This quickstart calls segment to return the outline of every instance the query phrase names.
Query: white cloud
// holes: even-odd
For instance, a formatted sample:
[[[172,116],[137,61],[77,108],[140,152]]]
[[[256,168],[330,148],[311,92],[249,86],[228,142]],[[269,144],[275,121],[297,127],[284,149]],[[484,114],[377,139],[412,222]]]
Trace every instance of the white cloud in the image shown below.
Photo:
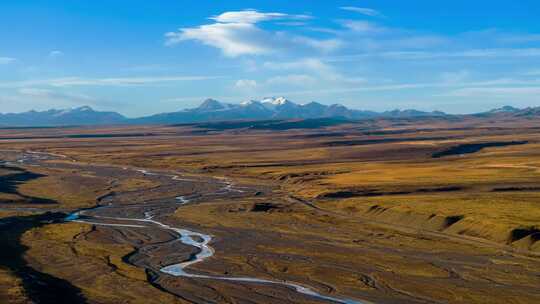
[[[62,56],[65,54],[61,51],[57,50],[54,50],[50,52],[48,56],[51,58],[57,58]]]
[[[18,90],[19,94],[28,96],[39,97],[64,97],[81,99],[88,100],[93,100],[92,98],[86,95],[76,94],[65,93],[61,93],[56,91],[46,89],[34,88],[22,88]]]
[[[439,59],[482,59],[505,58],[517,58],[540,57],[540,48],[493,48],[489,49],[473,49],[458,51],[397,51],[375,52],[369,52],[353,55],[336,56],[327,58],[327,61],[332,62],[345,62],[374,57],[379,57],[400,60],[416,60]]]
[[[22,88],[17,91],[19,95],[24,96],[22,97],[32,98],[32,101],[45,102],[51,102],[56,104],[75,105],[80,105],[81,103],[90,104],[94,103],[96,100],[88,95],[71,93],[60,92],[52,90],[36,88]]]
[[[12,63],[17,60],[15,58],[7,57],[0,57],[0,65]]]
[[[502,49],[481,49],[465,51],[452,54],[452,53],[446,54],[450,56],[467,57],[489,57],[493,58],[498,57],[536,57],[540,56],[540,48],[534,48],[512,49],[506,49],[500,48]]]
[[[284,50],[290,50],[296,47],[307,47],[325,52],[333,51],[341,46],[340,40],[334,39],[317,39],[303,36],[293,35],[285,31],[266,31],[256,25],[260,22],[274,20],[305,20],[312,17],[305,15],[292,15],[281,13],[263,13],[253,10],[240,11],[226,12],[220,15],[209,18],[215,21],[215,23],[179,29],[175,32],[169,32],[165,34],[165,45],[172,46],[187,41],[196,41],[208,46],[219,49],[225,56],[232,57],[236,57],[244,55],[257,55],[268,54]]]
[[[253,89],[257,87],[257,82],[256,80],[246,79],[239,79],[241,80],[237,80],[235,84],[235,87],[241,89]]]
[[[267,62],[263,63],[263,67],[270,70],[285,71],[300,71],[315,78],[326,81],[348,83],[354,83],[365,82],[365,79],[358,77],[349,77],[340,73],[332,66],[316,58],[308,58],[295,61],[285,62]]]
[[[462,97],[497,98],[502,98],[527,97],[532,97],[536,98],[540,93],[540,86],[531,86],[527,87],[471,87],[458,89],[438,96]]]
[[[333,69],[329,65],[316,58],[307,58],[295,61],[281,61],[277,62],[269,61],[263,63],[263,67],[273,70],[307,70],[312,71],[318,73],[328,73]]]
[[[383,15],[378,11],[373,9],[360,7],[348,6],[343,6],[345,7],[340,7],[340,9],[354,12],[369,16],[374,17],[382,17]]]
[[[118,86],[141,85],[169,82],[188,81],[196,81],[214,79],[218,77],[198,76],[165,76],[163,77],[135,77],[113,78],[101,78],[97,79],[85,78],[71,78],[57,79],[50,82],[50,85],[55,86]]]
[[[522,97],[530,97],[534,99],[540,91],[540,80],[526,81],[511,79],[494,79],[492,80],[461,82],[452,83],[444,82],[430,82],[408,83],[398,83],[379,85],[369,84],[350,86],[338,86],[310,88],[306,90],[271,92],[275,95],[282,95],[286,96],[291,95],[320,94],[335,94],[361,92],[378,92],[399,91],[433,89],[453,89],[452,92],[434,95],[432,96],[475,97],[502,97],[511,98],[513,93]]]
[[[209,18],[220,23],[244,23],[253,24],[264,21],[284,19],[293,20],[305,20],[311,18],[311,16],[305,15],[292,15],[281,13],[265,13],[259,12],[255,10],[245,10],[241,11],[232,11],[223,13],[217,16]]]
[[[335,51],[343,46],[343,42],[338,39],[326,39],[320,40],[302,36],[295,36],[290,39],[296,43],[307,46],[311,48],[319,50],[325,53]]]
[[[504,43],[525,43],[536,42],[540,41],[540,34],[503,34],[498,38],[497,39],[498,41]]]
[[[166,33],[166,45],[171,46],[187,40],[193,40],[198,41],[206,45],[220,49],[224,55],[231,57],[236,57],[242,55],[257,55],[270,53],[273,50],[268,42],[272,38],[264,31],[250,23],[216,23],[192,28],[183,28],[176,32],[172,32]]]
[[[341,25],[350,30],[357,33],[370,34],[376,34],[383,33],[388,31],[388,29],[371,22],[358,20],[344,20],[340,21]]]
[[[58,87],[81,86],[130,86],[145,85],[159,83],[186,81],[195,81],[215,79],[220,77],[208,76],[165,76],[163,77],[137,77],[103,78],[93,78],[71,77],[47,79],[18,81],[12,82],[0,82],[0,88],[15,88],[31,86],[47,86]]]

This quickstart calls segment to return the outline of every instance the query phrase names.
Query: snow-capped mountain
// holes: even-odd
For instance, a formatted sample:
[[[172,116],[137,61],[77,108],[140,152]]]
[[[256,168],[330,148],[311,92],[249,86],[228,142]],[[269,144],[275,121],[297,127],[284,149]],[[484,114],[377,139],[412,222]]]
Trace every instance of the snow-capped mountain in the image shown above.
[[[380,117],[381,113],[369,111],[353,110],[339,104],[325,105],[315,102],[310,102],[306,104],[299,104],[289,100],[284,97],[267,97],[260,100],[250,100],[242,102],[238,104],[225,103],[212,99],[207,99],[198,107],[171,113],[165,113],[139,118],[132,121],[136,123],[154,123],[158,124],[179,123],[189,123],[210,121],[276,119],[305,119],[316,118],[339,117],[351,119],[360,119],[365,118]],[[387,112],[385,116],[406,116],[413,113],[397,111]],[[424,116],[435,115],[434,113],[416,111],[414,116],[419,116],[422,112]]]
[[[81,107],[66,109],[53,109],[45,111],[34,111],[36,110],[20,113],[12,113],[0,114],[0,125],[9,126],[47,126],[70,125],[75,125],[118,124],[126,121],[125,117],[115,112],[106,112],[96,111],[88,106],[83,106]]]
[[[481,117],[524,117],[529,118],[540,117],[540,107],[521,109],[507,106],[481,113],[469,115],[449,115],[439,111],[427,112],[412,109],[381,112],[366,111],[350,109],[340,104],[325,105],[317,102],[311,102],[304,104],[299,104],[282,97],[268,97],[260,100],[249,100],[239,103],[226,103],[213,99],[208,99],[202,102],[198,107],[167,113],[163,113],[144,117],[129,119],[115,112],[107,112],[97,111],[88,106],[68,109],[53,109],[45,111],[30,111],[22,113],[16,113],[0,114],[0,126],[46,126],[79,125],[132,124],[171,124],[219,121],[250,120],[278,120],[328,118],[364,119],[383,118],[392,118],[401,119],[431,117]]]

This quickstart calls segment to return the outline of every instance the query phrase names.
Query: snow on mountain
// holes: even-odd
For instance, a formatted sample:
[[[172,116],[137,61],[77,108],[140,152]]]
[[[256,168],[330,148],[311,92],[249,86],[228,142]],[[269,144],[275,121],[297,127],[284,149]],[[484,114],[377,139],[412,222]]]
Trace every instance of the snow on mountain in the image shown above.
[[[0,125],[21,126],[77,125],[130,123],[137,124],[166,124],[189,123],[217,121],[291,119],[333,118],[360,119],[380,117],[420,117],[447,115],[441,112],[424,112],[413,110],[397,110],[380,113],[369,111],[353,110],[339,104],[326,105],[315,102],[311,102],[304,104],[297,104],[283,97],[267,97],[260,100],[250,100],[237,104],[226,103],[213,99],[206,99],[197,107],[174,112],[157,114],[140,118],[128,119],[115,112],[104,112],[96,111],[88,106],[68,109],[41,111],[32,111],[14,114],[0,114]],[[536,114],[529,111],[526,115]]]
[[[116,124],[125,122],[127,119],[123,116],[115,112],[108,112],[96,111],[88,106],[65,109],[54,109],[43,111],[37,111],[33,110],[21,113],[12,113],[0,114],[0,125],[19,126],[35,126],[68,125],[85,125],[108,124]]]

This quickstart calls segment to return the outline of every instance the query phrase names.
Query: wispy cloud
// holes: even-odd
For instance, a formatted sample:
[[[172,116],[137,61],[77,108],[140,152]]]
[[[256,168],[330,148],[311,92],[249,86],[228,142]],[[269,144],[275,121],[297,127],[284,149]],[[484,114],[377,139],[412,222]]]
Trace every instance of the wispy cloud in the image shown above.
[[[454,90],[437,96],[460,97],[468,97],[491,98],[503,98],[528,96],[533,97],[540,95],[540,86],[532,86],[528,87],[473,87],[463,88]]]
[[[336,83],[336,82],[345,84],[356,83],[361,83],[365,82],[365,79],[361,77],[353,77],[344,75],[337,71],[332,65],[328,64],[317,58],[307,58],[302,60],[284,62],[266,61],[262,66],[268,70],[281,71],[292,71],[297,73],[291,74],[296,76],[301,73],[305,75],[309,75],[311,79],[318,79],[319,81],[323,81]]]
[[[15,58],[7,57],[0,57],[0,65],[12,63],[16,61],[16,59]]]
[[[375,23],[361,20],[341,20],[340,23],[342,26],[356,33],[371,34],[379,34],[384,33],[390,31],[387,28],[380,26]]]
[[[294,61],[268,61],[263,63],[263,67],[270,70],[285,71],[303,71],[308,72],[313,75],[319,75],[326,78],[336,78],[338,74],[333,67],[316,58],[308,58]]]
[[[326,53],[334,51],[342,47],[344,43],[339,39],[315,39],[307,37],[301,36],[291,36],[289,40],[294,43],[312,48],[320,51]]]
[[[50,54],[48,56],[51,58],[56,58],[61,57],[65,54],[61,51],[57,50],[54,50],[48,53]]]
[[[17,92],[21,95],[29,97],[43,99],[47,101],[53,100],[58,101],[66,102],[74,104],[87,103],[94,103],[95,99],[87,95],[82,94],[68,93],[55,91],[53,90],[37,88],[20,88]]]
[[[216,23],[202,25],[194,27],[181,28],[175,32],[169,32],[165,34],[165,45],[172,46],[187,41],[196,41],[205,45],[219,49],[225,56],[232,57],[236,57],[244,55],[258,55],[269,54],[284,50],[289,50],[295,47],[301,46],[324,51],[331,51],[340,47],[340,42],[336,39],[319,39],[291,34],[285,31],[272,31],[264,30],[257,25],[261,22],[277,20],[298,22],[299,21],[310,19],[311,17],[307,15],[293,15],[281,13],[264,13],[252,10],[226,12],[210,18]]]
[[[256,80],[248,79],[240,79],[235,82],[235,87],[239,89],[253,89],[257,87],[257,85],[258,85]]]
[[[166,76],[162,77],[131,77],[109,78],[94,78],[72,77],[34,80],[29,80],[9,82],[0,82],[0,87],[7,88],[13,88],[33,86],[47,86],[58,87],[81,86],[136,86],[170,82],[191,81],[197,81],[221,78],[217,76]]]
[[[353,61],[373,57],[379,57],[400,60],[415,60],[438,59],[450,59],[454,58],[458,59],[462,58],[481,59],[489,59],[506,57],[513,58],[540,57],[540,48],[493,48],[491,49],[474,49],[454,51],[397,51],[375,52],[369,52],[358,54],[329,57],[326,60],[330,62],[342,62]]]
[[[383,17],[383,15],[378,11],[373,9],[361,7],[349,6],[342,6],[344,7],[340,7],[340,9],[344,10],[358,13],[369,16],[374,17]]]
[[[206,45],[220,49],[224,55],[231,57],[236,57],[242,55],[253,55],[268,54],[273,50],[268,42],[271,38],[268,33],[260,29],[251,23],[215,23],[192,28],[182,28],[177,32],[170,32],[165,34],[166,40],[166,45],[170,46],[178,44],[185,41],[192,40],[200,42]]]
[[[265,13],[259,12],[255,10],[244,10],[242,11],[234,11],[226,12],[216,16],[210,18],[210,19],[220,23],[246,23],[253,24],[258,23],[263,21],[276,20],[304,20],[311,19],[311,16],[307,15],[293,15],[282,13]]]
[[[509,43],[523,43],[540,42],[540,34],[499,34],[497,38],[498,42]]]
[[[435,96],[465,96],[466,92],[475,92],[478,94],[485,92],[484,97],[489,97],[486,93],[494,94],[515,92],[522,95],[531,94],[540,90],[540,80],[498,79],[492,79],[490,80],[477,81],[449,82],[444,81],[432,82],[404,83],[376,84],[371,84],[367,83],[363,85],[347,86],[337,86],[322,88],[315,88],[307,90],[286,91],[276,92],[268,92],[274,95],[286,95],[319,94],[348,93],[361,92],[377,92],[400,91],[428,89],[452,89],[452,91],[434,95]],[[461,94],[453,92],[462,92]]]

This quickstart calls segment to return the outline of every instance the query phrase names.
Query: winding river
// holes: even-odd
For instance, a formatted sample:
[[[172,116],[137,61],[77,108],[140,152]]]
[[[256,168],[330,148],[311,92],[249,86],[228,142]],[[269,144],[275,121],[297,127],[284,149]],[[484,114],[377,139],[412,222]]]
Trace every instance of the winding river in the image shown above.
[[[155,228],[156,226],[161,229],[174,232],[178,239],[182,244],[198,248],[198,252],[186,261],[161,268],[161,272],[172,276],[181,277],[210,280],[217,280],[247,283],[275,285],[281,285],[292,289],[299,293],[321,300],[327,301],[331,303],[354,304],[366,304],[366,302],[350,299],[340,298],[324,295],[309,287],[292,282],[263,279],[248,277],[236,277],[216,276],[199,274],[188,272],[187,268],[197,263],[199,263],[215,255],[215,251],[210,245],[212,239],[211,235],[193,231],[183,228],[173,227],[157,220],[151,210],[144,212],[144,218],[108,217],[88,214],[99,209],[109,208],[114,206],[108,205],[96,207],[92,209],[82,210],[77,211],[70,214],[64,220],[68,222],[76,222],[94,225],[103,226],[134,228]],[[230,192],[243,192],[243,190],[236,188],[230,180],[226,179],[220,179],[219,181],[223,186],[213,194],[220,194]],[[46,153],[40,152],[38,153],[34,152],[24,155],[18,162],[30,164],[30,160],[43,161]],[[166,176],[171,178],[176,181],[195,181],[191,179],[184,179],[177,175],[165,175],[141,169],[136,169],[140,174],[151,176]],[[179,206],[190,203],[191,199],[185,196],[180,196],[176,198]],[[100,222],[103,220],[111,220],[115,223]],[[64,158],[64,156],[48,154],[49,156],[60,157]]]

